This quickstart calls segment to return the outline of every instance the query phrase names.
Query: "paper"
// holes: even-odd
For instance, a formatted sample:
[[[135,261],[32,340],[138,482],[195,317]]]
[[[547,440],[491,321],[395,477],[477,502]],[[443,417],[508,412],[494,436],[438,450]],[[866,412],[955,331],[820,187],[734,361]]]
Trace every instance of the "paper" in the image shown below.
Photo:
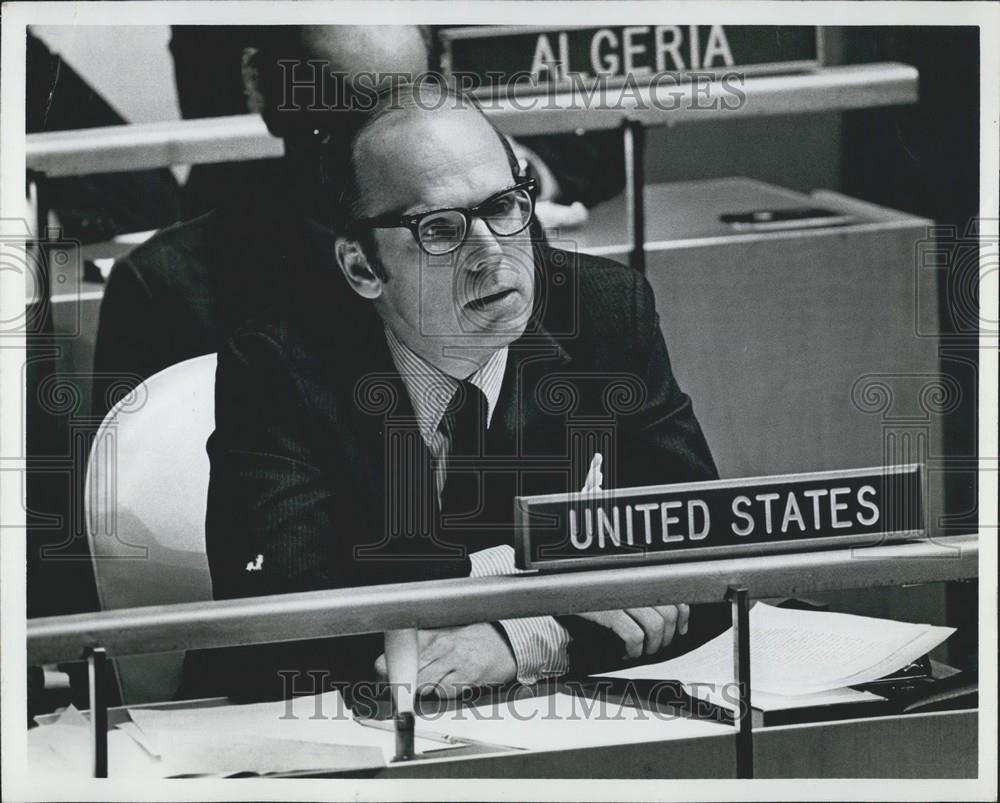
[[[197,736],[193,738],[180,731],[159,734],[164,776],[183,775],[228,774],[251,772],[260,774],[311,770],[326,771],[373,767],[383,764],[383,753],[379,747],[324,743],[270,737],[262,734],[234,733],[220,734],[213,738]]]
[[[191,773],[232,771],[271,772],[301,769],[337,769],[355,766],[375,766],[389,761],[395,756],[395,733],[367,728],[354,720],[351,710],[336,690],[325,694],[264,703],[177,709],[131,708],[128,714],[140,730],[142,740],[179,772]],[[450,747],[437,741],[416,739],[415,750],[429,752]],[[233,766],[237,758],[241,766]]]
[[[547,696],[517,699],[481,706],[463,708],[435,715],[419,715],[416,722],[417,734],[422,730],[509,747],[534,750],[553,750],[690,738],[732,733],[732,727],[725,724],[682,717],[674,713],[647,711],[604,700],[592,700],[561,693]]]
[[[852,703],[878,702],[886,699],[871,692],[845,688],[792,696],[760,691],[752,691],[751,702],[753,708],[763,711],[776,711],[807,707]],[[692,685],[684,684],[684,689],[689,695],[727,709],[735,713],[738,709],[738,704],[732,699],[735,695],[734,691],[727,695],[718,687],[702,685]]]
[[[784,609],[758,602],[749,613],[752,693],[766,692],[784,696],[809,695],[873,681],[899,670],[940,644],[954,632],[954,628],[915,624],[845,614]],[[635,667],[603,674],[608,677],[639,679],[667,679],[693,683],[721,685],[734,682],[732,629],[681,657],[656,664]]]
[[[257,704],[163,709],[137,707],[129,710],[132,722],[124,722],[108,732],[109,777],[168,777],[178,775],[227,775],[246,772],[269,773],[308,770],[337,770],[382,766],[395,755],[395,733],[371,729],[357,723],[337,691],[324,695]],[[92,750],[89,720],[72,706],[49,724],[30,730],[28,736],[29,760],[34,769],[77,777],[89,777],[92,773]],[[428,752],[452,747],[435,740],[416,739],[416,750]]]
[[[28,764],[33,773],[48,773],[73,777],[93,777],[93,750],[90,723],[75,707],[71,706],[50,724],[28,730]],[[108,774],[110,778],[118,778],[142,776],[151,777],[162,777],[164,770],[162,763],[142,749],[125,732],[113,730],[108,733]]]

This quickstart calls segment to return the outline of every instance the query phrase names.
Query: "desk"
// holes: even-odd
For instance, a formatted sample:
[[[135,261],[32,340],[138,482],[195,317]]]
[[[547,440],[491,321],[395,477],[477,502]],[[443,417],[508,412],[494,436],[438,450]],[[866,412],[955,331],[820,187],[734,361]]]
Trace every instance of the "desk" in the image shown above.
[[[956,711],[754,729],[755,778],[974,778],[977,774],[977,711]],[[703,738],[595,748],[496,754],[458,755],[393,765],[371,772],[348,774],[352,777],[396,778],[614,778],[655,779],[680,778],[736,778],[732,736],[711,736]]]
[[[878,717],[754,728],[755,778],[973,778],[977,776],[978,710],[953,711]],[[519,751],[471,746],[433,753],[433,757],[366,770],[331,773],[290,773],[282,777],[414,778],[620,778],[624,779],[735,778],[734,732],[666,741],[569,749]],[[154,708],[185,708],[225,704],[221,699],[175,704],[160,704]],[[124,708],[109,711],[109,724],[125,720]]]

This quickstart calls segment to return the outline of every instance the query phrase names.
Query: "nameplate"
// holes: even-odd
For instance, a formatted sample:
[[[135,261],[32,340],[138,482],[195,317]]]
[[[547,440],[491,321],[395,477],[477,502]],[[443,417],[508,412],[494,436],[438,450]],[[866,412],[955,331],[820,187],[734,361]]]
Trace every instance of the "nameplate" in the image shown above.
[[[515,498],[515,547],[519,569],[593,568],[605,565],[716,558],[856,546],[871,546],[924,533],[924,491],[921,465],[825,472],[620,489],[591,494],[577,493]]]
[[[821,64],[821,41],[816,26],[657,25],[589,27],[481,26],[447,29],[439,32],[443,52],[442,61],[445,74],[454,78],[465,90],[484,95],[517,95],[555,89],[592,89],[596,86],[615,88],[626,84],[645,85],[655,83],[664,85],[690,80],[695,75],[719,76],[727,74],[770,74],[805,71]]]

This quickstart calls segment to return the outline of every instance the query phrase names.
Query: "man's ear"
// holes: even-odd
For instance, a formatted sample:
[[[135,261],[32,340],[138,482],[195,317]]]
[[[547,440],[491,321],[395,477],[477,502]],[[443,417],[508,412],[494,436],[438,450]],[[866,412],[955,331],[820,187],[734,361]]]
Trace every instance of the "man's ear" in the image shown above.
[[[260,77],[257,57],[259,51],[253,47],[247,47],[242,50],[241,70],[244,92],[247,99],[248,112],[259,113],[264,109],[264,98],[260,88]]]
[[[362,248],[356,240],[339,235],[336,240],[334,249],[337,262],[346,280],[353,290],[361,297],[372,300],[377,299],[382,294],[383,282],[372,268]]]

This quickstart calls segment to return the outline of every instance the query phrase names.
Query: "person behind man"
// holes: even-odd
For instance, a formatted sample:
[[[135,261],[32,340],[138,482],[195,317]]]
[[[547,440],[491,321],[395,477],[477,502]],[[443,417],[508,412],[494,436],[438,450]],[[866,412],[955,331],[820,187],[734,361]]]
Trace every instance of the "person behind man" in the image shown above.
[[[256,44],[245,52],[243,79],[252,109],[260,112],[271,133],[284,141],[284,158],[257,162],[249,174],[230,164],[199,185],[204,189],[232,180],[226,203],[193,220],[163,230],[115,264],[104,293],[95,353],[93,405],[95,414],[102,417],[125,392],[158,371],[189,358],[216,352],[230,332],[271,305],[296,279],[296,266],[307,259],[307,251],[332,248],[316,230],[304,225],[319,203],[319,150],[321,141],[337,134],[348,112],[322,113],[306,109],[283,109],[279,60],[323,62],[328,73],[350,78],[360,71],[416,75],[429,69],[426,33],[416,26],[265,26],[259,29],[239,29]],[[215,202],[220,197],[214,190],[209,193]]]
[[[640,274],[610,261],[532,242],[533,187],[519,176],[509,144],[473,102],[436,83],[386,90],[332,162],[348,167],[328,188],[338,200],[330,226],[338,232],[332,253],[309,264],[310,277],[286,309],[240,331],[220,350],[216,389],[216,429],[208,443],[211,466],[206,545],[216,598],[232,598],[382,583],[513,572],[513,496],[580,490],[598,442],[607,484],[618,487],[711,479],[717,473],[690,401],[674,380],[649,285]],[[418,681],[448,695],[472,686],[534,681],[575,669],[656,654],[687,630],[688,607],[680,604],[552,618],[544,617],[420,631],[421,663]],[[220,663],[222,691],[258,695],[290,692],[280,675],[326,672],[332,680],[366,679],[386,671],[380,634],[238,649]]]

